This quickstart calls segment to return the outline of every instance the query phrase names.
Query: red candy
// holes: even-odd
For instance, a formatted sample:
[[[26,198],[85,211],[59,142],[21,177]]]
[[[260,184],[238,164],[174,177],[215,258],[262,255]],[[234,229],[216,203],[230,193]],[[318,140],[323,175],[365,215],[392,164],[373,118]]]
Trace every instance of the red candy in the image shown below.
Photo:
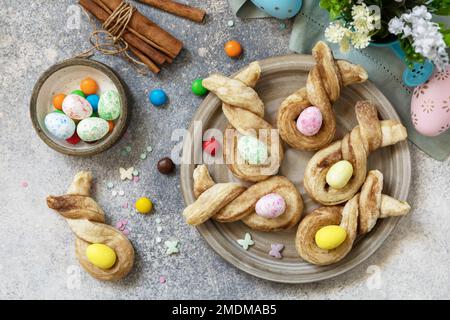
[[[81,141],[81,140],[77,134],[76,130],[75,132],[70,138],[66,139],[67,142],[71,144],[75,145]]]
[[[218,151],[219,145],[219,144],[215,138],[211,136],[210,140],[203,141],[203,150],[205,151],[212,156],[215,156],[216,152],[217,149]]]

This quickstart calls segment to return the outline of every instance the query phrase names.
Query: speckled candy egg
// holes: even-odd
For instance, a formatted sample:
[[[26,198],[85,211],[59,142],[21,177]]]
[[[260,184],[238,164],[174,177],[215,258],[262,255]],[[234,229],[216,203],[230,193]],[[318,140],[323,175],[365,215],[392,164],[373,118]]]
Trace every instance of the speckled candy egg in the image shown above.
[[[300,114],[297,120],[296,125],[297,129],[305,136],[313,136],[319,132],[322,125],[323,118],[320,110],[316,106],[312,106],[304,109]]]
[[[88,142],[97,141],[104,137],[109,131],[109,125],[107,121],[103,119],[96,117],[91,117],[80,121],[77,127],[77,133],[81,140]]]
[[[251,0],[257,7],[271,16],[275,17],[279,19],[287,19],[292,17],[296,15],[300,10],[302,6],[302,0]]]
[[[260,198],[256,203],[255,208],[256,214],[262,217],[272,219],[277,217],[284,213],[286,209],[286,205],[285,201],[283,197],[276,193],[270,193]]]
[[[117,91],[112,90],[108,90],[101,95],[98,105],[98,111],[99,115],[102,119],[109,120],[113,120],[117,119],[120,115],[121,109],[121,104],[120,97]]]
[[[91,116],[93,112],[93,108],[86,99],[76,94],[71,94],[64,98],[62,105],[62,109],[66,115],[73,119],[77,120],[81,120],[87,118]]]
[[[61,139],[68,139],[74,134],[76,126],[73,120],[66,115],[62,113],[53,112],[46,115],[44,122],[45,126],[50,133],[54,136]]]
[[[428,136],[436,136],[448,130],[450,126],[450,67],[447,67],[446,70],[434,72],[429,81],[420,86],[416,87],[413,93],[411,104],[411,114],[412,122],[417,131],[423,135]]]

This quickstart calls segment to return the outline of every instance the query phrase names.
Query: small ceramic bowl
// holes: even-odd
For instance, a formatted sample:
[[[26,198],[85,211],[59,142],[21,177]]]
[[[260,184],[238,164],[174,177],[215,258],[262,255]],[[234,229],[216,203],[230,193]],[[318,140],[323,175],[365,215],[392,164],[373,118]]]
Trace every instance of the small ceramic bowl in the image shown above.
[[[111,147],[120,139],[127,129],[129,116],[127,97],[125,89],[121,81],[115,73],[107,66],[99,62],[86,59],[75,58],[66,60],[51,67],[41,75],[33,90],[30,103],[30,114],[33,125],[40,138],[49,146],[55,150],[64,154],[79,156],[91,156],[104,151]],[[115,122],[114,130],[104,138],[98,141],[92,143],[88,143],[81,141],[75,145],[70,144],[63,139],[59,139],[51,135],[45,127],[44,122],[45,116],[54,110],[52,103],[52,99],[55,94],[62,93],[69,94],[70,92],[79,88],[81,80],[86,77],[91,77],[98,83],[99,89],[98,95],[107,90],[114,90],[118,92],[121,99],[121,115]]]

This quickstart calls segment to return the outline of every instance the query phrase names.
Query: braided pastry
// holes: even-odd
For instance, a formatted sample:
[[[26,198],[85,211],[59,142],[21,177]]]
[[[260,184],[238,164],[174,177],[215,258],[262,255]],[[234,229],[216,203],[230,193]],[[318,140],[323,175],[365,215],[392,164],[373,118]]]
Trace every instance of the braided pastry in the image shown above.
[[[134,263],[134,249],[128,238],[124,236],[121,232],[105,223],[105,214],[96,201],[90,197],[90,189],[92,180],[92,176],[90,172],[82,171],[76,174],[71,185],[68,190],[66,195],[58,196],[47,196],[47,203],[48,207],[55,210],[65,218],[76,237],[75,249],[77,258],[84,269],[95,278],[102,280],[117,280],[126,276],[130,271]],[[92,264],[86,257],[86,250],[89,245],[94,243],[99,243],[104,244],[113,249],[117,257],[115,264],[109,269],[102,269]]]
[[[361,66],[352,64],[344,60],[335,60],[331,50],[324,42],[318,42],[311,51],[316,64],[309,73],[307,80],[306,87],[302,88],[285,99],[282,103],[279,110],[277,120],[277,125],[282,139],[292,147],[299,150],[316,150],[326,146],[333,140],[336,129],[336,123],[332,105],[339,97],[343,87],[353,84],[365,82],[368,77],[367,73]],[[302,134],[296,127],[296,122],[302,111],[310,106],[314,106],[318,108],[322,116],[322,125],[317,133],[310,136]]]
[[[315,210],[304,218],[299,225],[295,239],[296,248],[300,256],[305,260],[313,264],[320,265],[327,265],[335,263],[341,260],[349,253],[358,234],[362,235],[371,231],[379,218],[383,218],[406,215],[410,210],[410,206],[405,202],[400,201],[381,193],[383,186],[383,175],[379,170],[374,170],[369,172],[366,180],[361,190],[361,193],[357,194],[350,200],[346,203],[344,207],[340,206],[322,207]],[[346,240],[336,248],[331,250],[325,250],[318,247],[315,241],[315,237],[318,230],[328,225],[340,225],[346,232]]]
[[[232,222],[241,220],[252,229],[263,231],[277,231],[291,228],[299,222],[303,208],[303,202],[300,194],[295,186],[285,176],[274,176],[266,180],[255,184],[248,188],[238,183],[215,183],[209,174],[207,167],[204,165],[199,165],[194,171],[194,190],[197,200],[186,208],[183,213],[187,223],[191,225],[198,225],[212,218],[220,222]],[[282,196],[287,206],[282,214],[275,218],[266,218],[255,213],[255,205],[260,198],[271,193],[275,193]]]
[[[264,105],[255,90],[253,89],[260,77],[261,69],[258,62],[253,62],[233,79],[217,74],[212,75],[202,81],[203,86],[215,94],[223,102],[222,106],[222,110],[229,123],[225,132],[223,144],[224,144],[223,153],[225,162],[232,173],[237,177],[245,181],[256,182],[264,180],[277,173],[283,157],[283,150],[280,142],[278,133],[268,122],[263,119],[264,115]],[[257,161],[252,163],[243,158],[238,151],[238,141],[244,136],[255,137],[265,145],[267,150],[267,159],[261,159],[261,162]]]
[[[304,186],[307,193],[316,201],[324,205],[333,205],[343,203],[353,197],[358,191],[365,180],[367,169],[367,160],[369,153],[381,147],[389,146],[406,139],[407,135],[406,129],[398,120],[385,120],[381,121],[378,119],[377,110],[374,104],[368,101],[359,101],[355,107],[356,115],[359,126],[357,126],[341,140],[335,142],[329,146],[317,152],[309,161],[305,169],[304,182]],[[327,185],[326,178],[327,173],[331,166],[341,160],[347,160],[353,165],[353,175],[350,180],[343,188],[335,189]]]

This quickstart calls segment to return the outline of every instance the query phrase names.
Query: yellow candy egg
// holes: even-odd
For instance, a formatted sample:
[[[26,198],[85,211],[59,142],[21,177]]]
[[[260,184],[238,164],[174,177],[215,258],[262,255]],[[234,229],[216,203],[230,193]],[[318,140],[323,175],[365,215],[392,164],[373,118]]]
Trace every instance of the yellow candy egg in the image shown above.
[[[152,210],[153,206],[152,201],[149,199],[145,197],[142,197],[137,200],[135,204],[135,207],[137,211],[143,214],[147,214],[148,213]]]
[[[327,173],[326,177],[326,181],[328,185],[335,189],[340,189],[346,186],[353,174],[353,166],[349,161],[345,160],[341,160],[331,166]]]
[[[327,250],[331,250],[336,248],[342,244],[345,240],[347,236],[347,233],[345,229],[339,226],[335,225],[330,225],[322,228],[318,230],[315,236],[315,241],[317,246],[322,249]]]
[[[116,260],[116,254],[113,249],[106,245],[99,243],[89,245],[86,249],[86,255],[89,261],[96,266],[102,269],[109,269],[115,264]]]

